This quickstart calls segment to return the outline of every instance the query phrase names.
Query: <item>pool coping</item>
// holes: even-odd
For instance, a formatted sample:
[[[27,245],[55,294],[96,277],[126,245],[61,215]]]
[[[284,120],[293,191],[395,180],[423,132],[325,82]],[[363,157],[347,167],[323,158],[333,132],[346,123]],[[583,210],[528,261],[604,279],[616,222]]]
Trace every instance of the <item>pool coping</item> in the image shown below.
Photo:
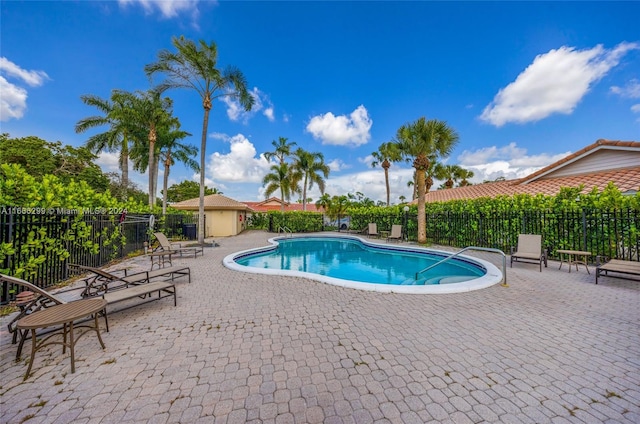
[[[241,272],[259,274],[300,277],[305,278],[337,286],[361,290],[388,293],[413,294],[441,294],[462,293],[487,288],[503,281],[502,272],[493,264],[485,260],[465,255],[459,255],[458,258],[480,265],[486,270],[486,274],[480,277],[461,282],[438,285],[425,285],[419,286],[382,284],[359,282],[347,280],[300,271],[250,267],[237,264],[235,258],[249,254],[273,249],[277,247],[278,240],[294,238],[314,237],[323,238],[346,238],[359,241],[366,245],[379,248],[383,247],[388,250],[422,252],[431,252],[448,257],[452,252],[413,245],[392,245],[379,241],[375,241],[351,234],[326,234],[308,233],[308,234],[288,236],[276,236],[268,239],[269,245],[235,252],[226,256],[223,260],[223,264],[226,268]]]

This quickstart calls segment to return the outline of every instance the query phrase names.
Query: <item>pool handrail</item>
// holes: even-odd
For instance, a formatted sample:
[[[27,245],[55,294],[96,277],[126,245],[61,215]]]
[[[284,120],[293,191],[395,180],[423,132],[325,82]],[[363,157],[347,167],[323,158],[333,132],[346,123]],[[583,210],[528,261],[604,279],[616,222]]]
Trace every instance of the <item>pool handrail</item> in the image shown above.
[[[278,233],[284,232],[286,237],[287,232],[291,238],[293,236],[293,232],[288,227],[284,226],[279,226],[278,229]]]
[[[506,267],[506,256],[502,250],[494,248],[490,248],[474,246],[468,246],[459,251],[452,254],[434,264],[431,265],[416,273],[415,275],[415,279],[417,282],[419,274],[423,273],[453,258],[468,250],[479,250],[491,252],[498,253],[502,255],[502,259],[503,281],[502,286],[508,286],[507,282]]]

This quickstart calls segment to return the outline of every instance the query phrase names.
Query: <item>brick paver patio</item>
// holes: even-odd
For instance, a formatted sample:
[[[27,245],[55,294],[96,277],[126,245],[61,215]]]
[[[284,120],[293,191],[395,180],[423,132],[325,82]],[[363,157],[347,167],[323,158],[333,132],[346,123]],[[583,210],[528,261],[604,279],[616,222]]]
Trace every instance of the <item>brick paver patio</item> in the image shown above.
[[[21,381],[27,365],[14,362],[15,349],[6,330],[7,317],[2,319],[0,423],[419,423],[440,422],[463,423],[640,423],[640,283],[605,277],[596,287],[593,272],[558,270],[558,262],[552,262],[540,273],[536,265],[518,264],[508,271],[509,284],[462,294],[434,295],[407,295],[372,293],[332,286],[306,279],[241,273],[223,268],[222,257],[235,251],[263,245],[272,234],[248,231],[242,235],[218,240],[221,247],[206,248],[204,257],[176,259],[173,263],[191,266],[193,283],[178,283],[178,307],[165,300],[110,314],[110,333],[103,332],[104,352],[92,335],[79,340],[76,351],[76,373],[70,373],[69,358],[55,345],[38,353],[31,378]],[[128,266],[149,267],[148,257],[127,261]]]

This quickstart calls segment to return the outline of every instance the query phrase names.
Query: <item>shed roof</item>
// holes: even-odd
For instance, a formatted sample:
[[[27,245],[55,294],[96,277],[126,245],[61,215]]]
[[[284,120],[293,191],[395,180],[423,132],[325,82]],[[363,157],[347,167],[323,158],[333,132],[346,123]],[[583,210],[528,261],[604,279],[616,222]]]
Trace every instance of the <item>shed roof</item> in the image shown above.
[[[212,194],[204,197],[204,204],[205,210],[247,210],[250,208],[245,204],[220,194]],[[199,198],[194,198],[173,204],[171,206],[178,209],[187,210],[198,210],[199,206]]]

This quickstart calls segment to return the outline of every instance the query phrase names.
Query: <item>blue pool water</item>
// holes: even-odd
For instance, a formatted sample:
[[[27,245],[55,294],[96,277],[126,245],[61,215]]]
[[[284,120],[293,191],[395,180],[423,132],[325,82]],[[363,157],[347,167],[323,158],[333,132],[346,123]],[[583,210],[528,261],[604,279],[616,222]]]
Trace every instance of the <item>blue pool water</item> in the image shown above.
[[[483,276],[487,273],[486,268],[475,261],[463,259],[452,259],[420,275],[419,280],[415,278],[416,273],[446,257],[446,253],[437,253],[423,249],[408,249],[384,244],[368,244],[357,238],[319,237],[301,237],[297,238],[276,239],[277,245],[259,250],[246,252],[234,256],[233,260],[241,266],[265,269],[272,269],[294,271],[363,283],[390,285],[431,285],[452,284],[470,280]]]

